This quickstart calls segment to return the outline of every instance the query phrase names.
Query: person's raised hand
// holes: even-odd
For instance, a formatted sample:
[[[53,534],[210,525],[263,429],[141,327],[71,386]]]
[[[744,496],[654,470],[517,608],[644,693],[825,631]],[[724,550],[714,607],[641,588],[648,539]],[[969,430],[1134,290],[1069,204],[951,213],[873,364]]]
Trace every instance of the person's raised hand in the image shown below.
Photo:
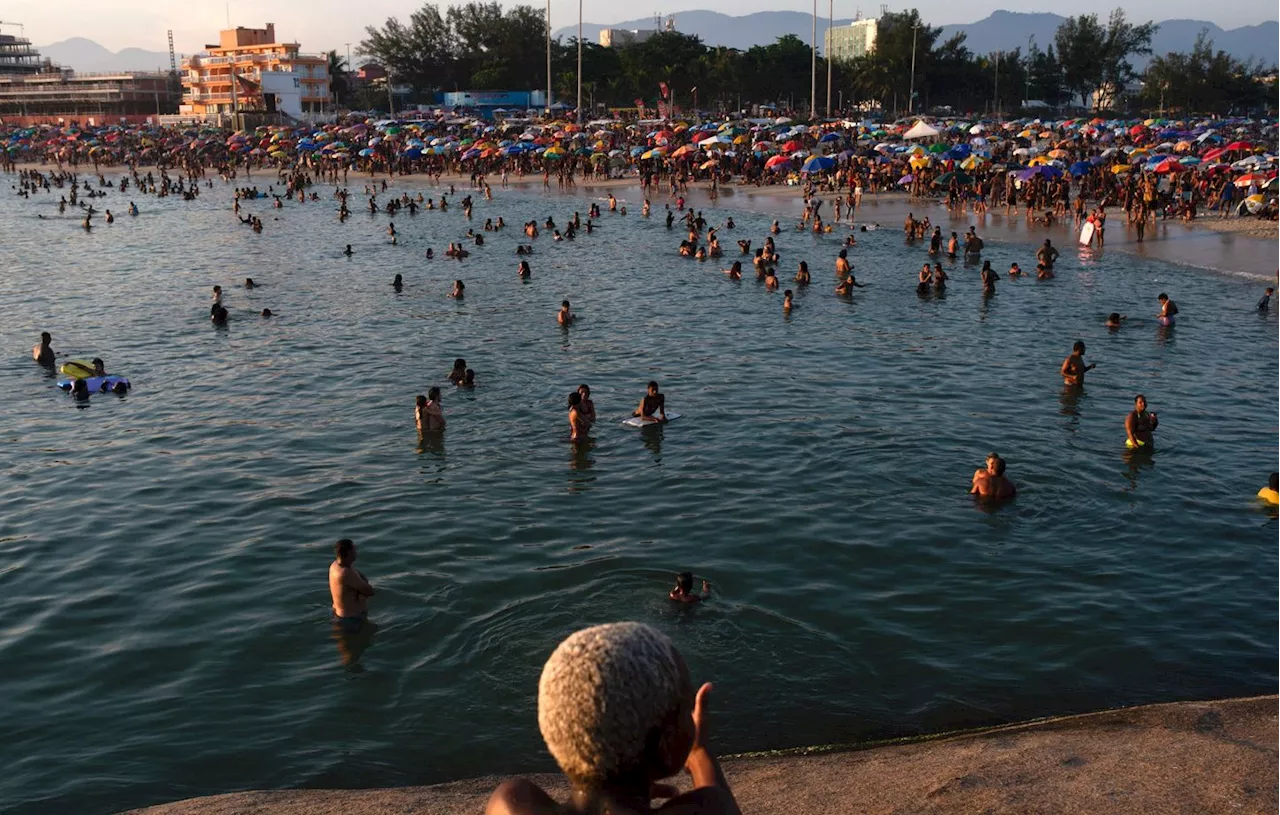
[[[691,749],[691,753],[700,749],[705,749],[707,745],[709,728],[709,706],[706,699],[714,686],[710,683],[704,683],[697,692],[692,716],[695,727],[695,738]]]

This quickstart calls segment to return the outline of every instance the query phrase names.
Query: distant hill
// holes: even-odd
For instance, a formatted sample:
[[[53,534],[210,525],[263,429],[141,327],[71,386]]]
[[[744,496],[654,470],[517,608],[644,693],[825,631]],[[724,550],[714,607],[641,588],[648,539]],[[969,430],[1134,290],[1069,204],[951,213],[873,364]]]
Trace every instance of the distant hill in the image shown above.
[[[168,71],[170,62],[168,53],[143,50],[138,48],[127,48],[115,53],[89,39],[77,37],[37,48],[41,55],[64,67],[87,73],[122,71]]]
[[[784,34],[794,34],[806,43],[810,41],[812,20],[808,13],[789,11],[764,12],[736,17],[710,11],[698,10],[675,14],[675,27],[680,32],[697,35],[708,45],[743,49],[771,43]],[[1170,20],[1161,23],[1152,43],[1155,54],[1190,50],[1199,32],[1206,28],[1215,47],[1241,59],[1262,59],[1268,66],[1280,60],[1280,25],[1275,21],[1228,30],[1206,21]],[[1027,49],[1030,36],[1042,50],[1052,43],[1055,32],[1065,17],[1050,13],[1022,13],[1002,10],[974,23],[943,26],[942,41],[961,31],[967,35],[966,44],[975,53],[986,53],[998,50]],[[602,28],[654,29],[653,18],[640,18],[605,25],[583,22],[584,40],[596,42]],[[575,24],[554,31],[554,36],[566,40],[577,35]],[[817,36],[820,49],[827,25],[825,19],[819,18]],[[836,26],[849,24],[850,19],[836,19]]]

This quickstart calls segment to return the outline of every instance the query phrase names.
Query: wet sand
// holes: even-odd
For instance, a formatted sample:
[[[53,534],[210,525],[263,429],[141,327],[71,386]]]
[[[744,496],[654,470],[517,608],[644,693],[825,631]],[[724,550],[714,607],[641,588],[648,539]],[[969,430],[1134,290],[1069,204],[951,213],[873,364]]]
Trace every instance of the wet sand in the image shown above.
[[[724,770],[744,813],[756,815],[899,813],[1028,813],[1053,814],[1275,812],[1278,805],[1277,696],[1153,705],[1034,722],[869,749],[826,747],[774,755],[725,759]],[[500,778],[485,777],[439,785],[376,790],[296,790],[234,793],[133,810],[129,815],[382,815],[479,813]],[[560,776],[531,776],[561,801],[567,791]]]

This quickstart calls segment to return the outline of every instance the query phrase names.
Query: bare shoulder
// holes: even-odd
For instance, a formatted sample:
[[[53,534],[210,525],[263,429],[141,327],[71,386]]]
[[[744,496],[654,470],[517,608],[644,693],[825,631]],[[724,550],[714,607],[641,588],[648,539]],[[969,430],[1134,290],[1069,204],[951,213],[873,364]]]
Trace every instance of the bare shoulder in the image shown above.
[[[485,815],[559,815],[568,811],[559,805],[544,790],[525,778],[513,778],[505,781],[493,792],[486,806]]]

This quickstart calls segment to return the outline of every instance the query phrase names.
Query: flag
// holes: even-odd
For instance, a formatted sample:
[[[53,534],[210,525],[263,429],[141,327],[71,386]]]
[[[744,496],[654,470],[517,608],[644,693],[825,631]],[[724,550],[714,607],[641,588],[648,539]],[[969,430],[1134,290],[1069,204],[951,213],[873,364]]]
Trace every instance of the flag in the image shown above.
[[[660,82],[659,85],[662,99],[666,99],[669,94],[669,90],[668,86],[666,82]]]

